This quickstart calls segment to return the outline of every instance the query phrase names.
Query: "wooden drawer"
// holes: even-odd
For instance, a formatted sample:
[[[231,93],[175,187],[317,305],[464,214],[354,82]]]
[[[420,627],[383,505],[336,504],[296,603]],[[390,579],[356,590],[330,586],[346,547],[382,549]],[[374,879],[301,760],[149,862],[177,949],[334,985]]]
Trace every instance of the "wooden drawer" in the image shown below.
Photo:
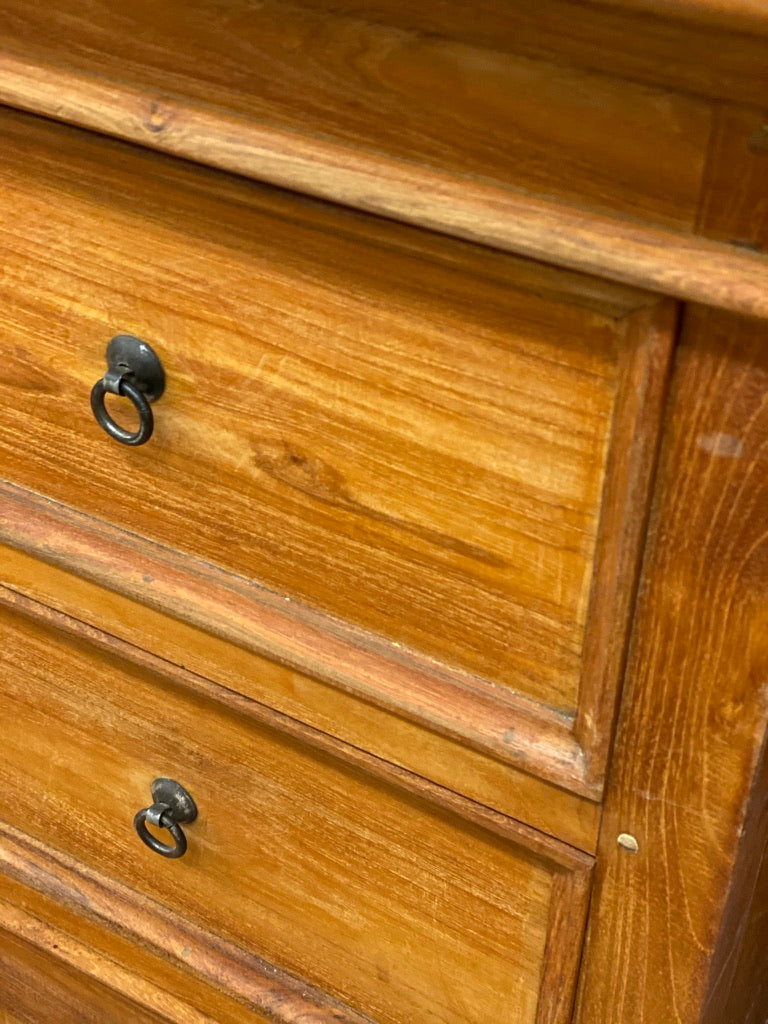
[[[64,635],[11,610],[1,611],[0,687],[4,718],[0,817],[36,839],[157,900],[163,905],[313,984],[377,1022],[463,1024],[502,1021],[537,1024],[568,1021],[586,909],[591,858],[405,774],[375,777],[338,757],[256,724],[242,700],[236,710],[200,697],[101,649],[84,636]],[[182,860],[168,861],[145,848],[132,830],[133,814],[149,802],[149,783],[158,775],[174,776],[193,793],[201,814],[187,829],[190,850]]]
[[[672,324],[671,308],[645,296],[251,185],[7,112],[1,120],[2,310],[0,316],[6,369],[0,385],[0,473],[8,479],[251,580],[449,667],[498,685],[571,723],[578,713],[605,745],[621,655]],[[167,368],[168,390],[156,407],[156,435],[143,449],[128,449],[108,439],[92,421],[89,388],[103,372],[106,341],[120,330],[134,333],[154,345]]]
[[[167,1018],[148,1011],[61,963],[56,957],[16,938],[0,929],[0,1012],[4,1024],[37,1024],[43,1019],[49,1024],[123,1024],[127,1019],[139,1024],[163,1024]]]

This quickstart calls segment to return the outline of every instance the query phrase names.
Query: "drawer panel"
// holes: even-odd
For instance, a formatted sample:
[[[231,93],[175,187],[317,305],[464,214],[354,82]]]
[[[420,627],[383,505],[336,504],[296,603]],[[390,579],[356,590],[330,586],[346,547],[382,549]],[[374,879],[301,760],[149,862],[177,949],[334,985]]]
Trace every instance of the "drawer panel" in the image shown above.
[[[592,860],[509,820],[461,802],[469,818],[424,797],[439,791],[426,788],[421,796],[278,733],[130,663],[96,650],[90,642],[4,609],[1,613],[0,682],[5,724],[0,766],[5,783],[0,794],[0,818],[126,884],[306,980],[382,1024],[483,1024],[491,1020],[536,1024],[569,1020]],[[131,829],[134,812],[149,803],[149,782],[161,774],[177,778],[196,798],[201,815],[188,829],[189,851],[182,860],[167,861],[145,848]]]
[[[124,1024],[129,1020],[138,1024],[168,1024],[169,1018],[147,1010],[70,967],[46,952],[27,943],[0,929],[0,1016],[4,1024],[39,1024],[42,1020],[49,1024]]]
[[[656,431],[655,410],[643,406],[654,381],[631,379],[638,353],[671,339],[652,320],[655,299],[290,196],[6,113],[0,123],[0,244],[3,254],[0,330],[6,369],[0,384],[0,475],[120,526],[219,565],[402,645],[571,714],[578,708],[595,594],[603,594],[596,648],[621,642],[623,605],[610,599],[611,581],[631,566],[637,537],[603,521],[615,477],[635,471],[633,443]],[[108,439],[93,422],[88,402],[90,387],[103,372],[105,343],[117,332],[135,333],[153,345],[165,364],[169,387],[156,408],[156,435],[144,449],[128,449]],[[624,492],[612,498],[614,508],[643,508],[642,484],[628,507]]]

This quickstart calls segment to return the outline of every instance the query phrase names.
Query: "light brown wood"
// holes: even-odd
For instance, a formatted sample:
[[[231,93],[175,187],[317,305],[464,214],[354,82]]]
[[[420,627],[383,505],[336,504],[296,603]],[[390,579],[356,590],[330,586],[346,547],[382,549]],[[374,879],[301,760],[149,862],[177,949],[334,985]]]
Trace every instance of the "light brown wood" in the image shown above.
[[[368,751],[385,761],[367,758],[367,770],[375,772],[377,764],[387,777],[385,763],[399,766],[519,820],[586,852],[595,853],[600,805],[479,752],[458,737],[451,738],[356,695],[258,656],[208,631],[204,631],[20,551],[6,546],[0,548],[3,585],[0,600],[18,602],[18,594],[66,614],[66,622],[81,620],[97,624],[111,637],[127,641],[137,651],[143,647],[164,659],[167,672],[182,672],[186,685],[206,687],[211,679],[231,692],[219,696],[224,702],[233,694],[240,694],[239,710],[299,736],[306,742],[322,742],[321,737],[336,737],[360,751]],[[53,521],[51,537],[61,544],[60,522]],[[298,725],[303,722],[315,727],[319,734]],[[77,568],[92,573],[94,568],[81,565]],[[64,560],[70,552],[62,544]],[[67,628],[59,618],[58,628]]]
[[[585,637],[583,670],[574,733],[586,755],[585,776],[599,786],[604,778],[623,672],[631,614],[634,606],[635,590],[657,452],[658,438],[672,350],[669,340],[676,335],[677,307],[672,302],[632,318],[634,342],[620,352],[619,382],[612,442],[609,454],[588,622]]]
[[[208,560],[379,634],[389,642],[504,685],[535,702],[562,732],[577,710],[592,766],[586,792],[599,792],[623,651],[652,453],[655,446],[675,312],[640,293],[607,290],[542,268],[519,271],[519,262],[448,242],[425,241],[417,234],[169,164],[160,182],[155,158],[7,114],[2,169],[7,218],[5,343],[12,351],[2,426],[4,475],[84,510]],[[157,344],[170,377],[151,447],[127,452],[97,433],[85,395],[103,369],[99,348],[117,330],[129,330]],[[56,230],[41,223],[38,211],[56,190]],[[81,400],[23,401],[43,387]],[[67,472],[52,474],[64,436],[71,454]],[[61,331],[71,337],[69,368],[58,364]],[[212,290],[237,317],[211,310]],[[43,258],[47,273],[42,287],[30,268]],[[483,682],[490,708],[504,698]],[[39,330],[41,310],[57,329]],[[114,487],[117,466],[131,486]],[[598,544],[602,502],[608,516]],[[29,435],[38,438],[32,454],[24,449]]]
[[[570,848],[527,825],[474,802],[461,795],[401,769],[365,751],[340,742],[303,723],[254,703],[250,698],[228,690],[175,664],[170,664],[151,652],[119,640],[101,630],[2,587],[0,591],[1,605],[10,611],[28,617],[61,636],[63,643],[69,638],[87,643],[96,652],[124,659],[141,671],[161,676],[168,682],[239,715],[254,720],[322,753],[327,754],[382,781],[422,798],[475,824],[488,829],[566,868],[574,866]]]
[[[0,1020],[5,1024],[39,1024],[44,1020],[53,1024],[123,1024],[127,1019],[140,1024],[157,1024],[174,1019],[153,1012],[69,969],[55,957],[19,939],[15,935],[0,928]],[[190,1023],[199,1024],[199,1019],[190,1018]],[[3,908],[0,904],[0,921]]]
[[[18,1014],[27,998],[30,1022],[67,1020],[82,1022],[88,1006],[93,1004],[88,1018],[98,1022],[107,1019],[121,1022],[130,1019],[173,1022],[177,1024],[216,1024],[223,1019],[199,1011],[189,1003],[188,979],[184,977],[181,989],[166,990],[159,987],[151,972],[157,972],[157,959],[153,959],[144,978],[94,951],[93,947],[19,908],[0,900],[0,979],[9,967],[15,951],[21,952],[31,972],[27,978],[17,976],[9,987],[7,976],[0,998],[0,1012],[5,1004]],[[237,1019],[255,1024],[270,1024],[265,1017],[257,1018],[251,1013],[243,1010]],[[76,994],[65,997],[57,981],[65,978]],[[46,906],[46,915],[55,914],[59,907],[49,902]],[[78,930],[82,925],[82,918],[78,918]],[[29,890],[25,890],[25,899],[29,899]]]
[[[715,26],[703,16],[695,19],[661,18],[655,0],[648,0],[644,10],[620,2],[588,4],[573,0],[542,0],[534,5],[520,0],[504,3],[493,0],[478,0],[461,4],[415,4],[402,0],[332,0],[299,0],[299,5],[320,13],[353,17],[369,23],[388,25],[413,34],[436,35],[498,53],[523,55],[651,86],[679,93],[749,104],[763,104],[768,86],[765,37],[753,30],[740,32],[734,23],[727,33],[721,24]],[[764,13],[763,0],[753,0]]]
[[[231,1001],[241,1002],[246,1020],[259,1024],[263,1019],[275,1024],[371,1024],[363,1017],[231,943],[209,933],[157,903],[28,837],[25,833],[0,822],[0,889],[15,892],[18,899],[6,913],[6,920],[32,940],[46,944],[45,928],[65,924],[58,955],[101,977],[106,985],[126,985],[141,998],[148,998],[167,1013],[169,1004],[145,985],[146,975],[126,979],[120,961],[127,962],[130,972],[146,970],[148,954],[152,964],[149,979],[170,980],[172,993],[180,982],[182,993],[195,1000],[191,1013],[199,1003],[210,1008],[218,1024],[232,1016]],[[37,924],[18,914],[18,904],[42,912],[44,918]],[[212,988],[226,994],[223,1000],[212,992]],[[105,945],[107,963],[98,952]],[[84,944],[77,941],[80,936],[88,939]],[[239,1024],[244,1013],[234,1016]],[[187,1009],[179,1005],[176,1014]],[[179,981],[179,968],[185,973]]]
[[[150,543],[7,484],[0,484],[0,535],[5,543],[129,597],[135,602],[148,604],[205,632],[317,678],[542,777],[579,792],[585,789],[584,752],[572,733],[572,721],[513,694],[499,700],[499,693],[474,680],[355,630],[260,589],[238,577]]]
[[[459,272],[413,258],[411,236],[399,251],[375,247],[371,223],[324,210],[325,235],[306,222],[304,204],[269,206],[269,195],[244,186],[238,204],[218,199],[206,177],[184,168],[163,186],[153,158],[9,117],[1,151],[5,313],[2,317],[4,344],[13,361],[2,418],[3,476],[235,572],[460,668],[490,677],[567,713],[576,707],[581,652],[623,328],[608,320],[516,291],[512,266],[503,280],[478,278],[468,249]],[[156,346],[169,375],[152,444],[138,451],[118,446],[95,426],[86,395],[104,371],[103,347],[120,330],[134,333]],[[70,455],[65,473],[54,473],[64,437]],[[59,366],[62,333],[69,339],[67,366]],[[29,402],[41,387],[61,398]],[[116,473],[132,483],[115,488]]]
[[[686,19],[698,23],[709,23],[720,27],[735,28],[741,31],[759,32],[764,35],[768,35],[768,11],[763,0],[600,0],[604,5],[625,9],[647,11],[656,15],[667,15]]]
[[[187,971],[172,968],[169,962],[124,937],[97,925],[83,916],[0,873],[0,921],[5,931],[96,983],[101,991],[108,989],[132,1000],[133,1013],[148,1012],[179,1024],[268,1024],[268,1018],[199,982]],[[46,983],[45,979],[37,979],[31,988],[39,1014]],[[135,1017],[124,1010],[121,1022]],[[55,1009],[46,1005],[46,1013],[53,1014]],[[5,999],[11,1005],[11,993],[6,992]]]
[[[479,72],[490,65],[490,96],[463,113],[472,120],[490,109],[491,130],[469,138],[466,154],[482,153],[480,170],[445,169],[443,124],[452,120],[457,93],[444,85],[451,44],[439,43],[435,78],[422,107],[432,118],[446,96],[449,113],[441,113],[432,136],[439,143],[440,155],[420,154],[418,142],[402,128],[410,106],[398,96],[386,101],[396,108],[397,138],[408,138],[407,160],[377,139],[366,148],[360,139],[367,123],[381,127],[381,117],[354,120],[334,135],[327,125],[296,131],[308,90],[300,84],[297,107],[280,120],[269,116],[279,97],[292,95],[288,85],[271,93],[261,121],[254,116],[258,105],[248,90],[238,99],[229,63],[212,61],[229,85],[223,97],[209,81],[196,87],[189,75],[180,83],[162,62],[163,43],[147,49],[159,63],[157,89],[147,89],[153,73],[143,65],[138,76],[117,79],[134,36],[123,38],[113,24],[99,34],[96,46],[84,44],[80,61],[96,60],[96,69],[71,67],[73,41],[65,35],[66,56],[44,54],[51,42],[49,9],[43,32],[28,23],[31,8],[13,4],[16,35],[0,58],[0,98],[3,102],[311,194],[501,248],[686,298],[768,317],[768,260],[689,235],[693,222],[712,116],[711,107],[672,93],[663,94],[593,75],[575,76],[571,71],[505,55],[500,60],[486,50],[459,63],[475,84]],[[534,149],[521,155],[512,172],[492,177],[483,140],[496,137],[498,123],[515,96],[536,96],[534,105],[524,100],[525,127],[514,124],[496,151],[507,161],[514,141],[530,135]],[[641,184],[655,182],[666,165],[675,168],[661,191],[667,196],[694,171],[695,179],[664,213],[651,209],[637,191]],[[604,155],[584,173],[582,168],[605,143],[609,154],[628,154],[630,160],[603,179]],[[546,108],[557,123],[541,143],[541,112],[549,87],[560,92]],[[176,56],[180,25],[208,25],[201,12],[197,22],[188,10],[161,39],[173,38]],[[537,167],[566,171],[557,186],[536,177]],[[355,24],[351,34],[383,32],[389,46],[393,30]],[[611,190],[630,175],[637,180],[611,203]],[[349,118],[349,81],[339,85],[344,117]],[[247,29],[235,21],[237,40],[247,47]],[[371,94],[379,105],[386,94],[379,81]],[[576,155],[572,164],[565,160],[571,132]],[[219,32],[211,28],[204,38],[213,46]],[[431,137],[418,123],[413,128],[419,139]],[[415,94],[412,75],[405,74],[410,97]],[[627,144],[618,145],[617,133],[627,130]],[[318,53],[336,55],[334,47],[323,46]],[[359,74],[353,61],[339,65]],[[429,59],[415,64],[423,75]],[[158,22],[155,11],[143,29]],[[195,76],[206,65],[194,61]],[[435,42],[421,39],[427,51]],[[658,159],[668,144],[668,159]],[[597,182],[596,195],[585,194]],[[572,109],[585,96],[583,109]],[[87,17],[80,31],[89,32]]]
[[[718,108],[699,213],[698,231],[718,240],[735,241],[742,245],[765,251],[768,246],[768,111],[751,108],[737,108],[724,105]],[[768,40],[766,47],[768,61]]]
[[[439,11],[425,11],[432,31],[416,33],[388,25],[386,21],[341,13],[335,4],[313,6],[266,0],[255,6],[245,0],[230,0],[225,9],[213,0],[186,0],[183,19],[173,4],[161,11],[149,0],[104,5],[90,0],[59,0],[44,11],[19,0],[1,0],[0,17],[10,28],[4,39],[5,54],[39,66],[35,82],[27,82],[29,101],[67,66],[91,83],[91,109],[97,117],[110,106],[96,98],[105,83],[114,93],[126,87],[119,134],[142,132],[141,142],[163,146],[162,137],[184,134],[184,108],[222,112],[259,129],[326,141],[355,160],[355,152],[439,170],[456,177],[513,185],[526,192],[681,229],[692,229],[710,124],[709,107],[690,97],[648,89],[614,76],[586,74],[576,69],[447,38]],[[141,95],[143,117],[131,102]],[[166,118],[165,111],[175,109],[182,116]]]
[[[380,1022],[483,1022],[506,1015],[534,1023],[537,1017],[553,900],[568,893],[570,922],[584,921],[591,859],[543,837],[531,848],[519,844],[519,827],[510,822],[507,840],[502,816],[489,816],[492,832],[318,753],[114,656],[6,611],[2,613],[2,682],[4,706],[10,710],[1,756],[9,782],[0,798],[0,815],[34,836],[131,885],[221,935],[314,984]],[[176,777],[191,790],[200,808],[199,820],[189,827],[190,850],[182,861],[171,863],[146,850],[131,832],[132,815],[146,802],[150,780],[163,773]],[[569,1020],[573,986],[564,985],[557,1008],[545,1018],[557,1023]],[[558,954],[570,980],[576,979],[577,944]],[[580,884],[554,889],[554,879],[564,870],[584,876]],[[94,779],[109,799],[94,800]]]
[[[688,312],[672,390],[672,412],[660,463],[660,480],[619,732],[599,848],[597,879],[581,983],[579,1024],[602,1024],[607,1019],[646,1024],[664,1019],[679,1024],[699,1024],[708,996],[727,962],[734,931],[727,926],[747,911],[760,859],[751,857],[752,878],[739,867],[742,857],[764,834],[768,821],[755,810],[765,804],[765,772],[758,771],[768,715],[765,680],[768,667],[766,603],[768,576],[768,418],[768,337],[764,327],[719,313],[694,308]],[[635,854],[616,844],[621,832],[635,837],[639,848]]]

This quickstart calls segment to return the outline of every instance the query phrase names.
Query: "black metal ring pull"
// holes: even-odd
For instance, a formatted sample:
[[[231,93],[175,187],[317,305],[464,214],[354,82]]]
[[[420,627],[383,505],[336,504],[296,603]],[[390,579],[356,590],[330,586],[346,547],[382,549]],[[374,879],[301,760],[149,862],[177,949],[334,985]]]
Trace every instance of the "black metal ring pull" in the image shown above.
[[[162,365],[153,350],[144,342],[130,335],[118,335],[109,342],[106,354],[108,368],[102,379],[93,386],[90,397],[91,407],[97,422],[113,439],[130,446],[138,446],[147,442],[153,434],[154,418],[150,404],[162,395],[165,385],[165,377]],[[139,416],[139,428],[135,431],[129,431],[119,425],[106,410],[105,397],[108,392],[128,398],[134,406]]]
[[[153,851],[167,858],[175,859],[184,855],[187,850],[187,838],[180,824],[196,820],[197,812],[195,802],[186,790],[173,780],[166,778],[159,778],[152,783],[151,789],[154,802],[151,807],[145,808],[137,812],[134,818],[134,827],[140,839]],[[147,822],[156,827],[168,829],[174,841],[172,845],[163,842],[150,832],[147,827]]]

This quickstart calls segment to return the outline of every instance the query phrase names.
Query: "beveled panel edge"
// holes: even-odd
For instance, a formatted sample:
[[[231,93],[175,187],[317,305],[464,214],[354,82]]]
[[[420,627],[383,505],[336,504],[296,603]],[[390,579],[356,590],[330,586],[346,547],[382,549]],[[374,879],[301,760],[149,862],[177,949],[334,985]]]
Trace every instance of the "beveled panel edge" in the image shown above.
[[[339,740],[230,689],[171,663],[154,654],[0,585],[0,605],[62,634],[88,644],[106,656],[120,658],[234,712],[253,719],[416,798],[448,814],[486,830],[546,862],[553,871],[590,871],[594,859],[591,855],[510,816],[487,807],[372,754]]]
[[[604,214],[508,188],[364,152],[353,147],[256,124],[246,118],[180,97],[153,95],[119,80],[107,82],[69,68],[54,68],[5,53],[0,54],[0,103],[156,149],[173,155],[438,232],[664,294],[757,317],[768,318],[768,257],[691,234]]]
[[[619,350],[618,383],[606,467],[587,623],[585,631],[578,702],[574,733],[586,753],[585,777],[596,786],[604,783],[621,689],[657,459],[680,310],[676,302],[662,299],[656,306],[640,309],[625,318],[626,340]]]
[[[321,680],[468,745],[495,758],[588,798],[599,799],[600,787],[586,781],[584,751],[573,733],[572,719],[470,674],[451,669],[271,592],[229,572],[172,551],[6,482],[0,482],[0,541],[222,638],[244,649]]]
[[[388,763],[422,777],[593,855],[596,849],[600,819],[600,804],[500,761],[460,742],[308,675],[300,674],[139,602],[5,544],[0,546],[3,596],[17,602],[17,596],[36,602],[35,612],[46,617],[53,611],[98,628],[101,632],[159,657],[169,667],[182,667],[195,675],[250,699],[250,714],[272,721],[270,710],[280,713],[276,724],[301,722],[353,749],[365,750]]]
[[[592,872],[561,872],[554,877],[538,1009],[535,1024],[570,1024],[575,1000],[581,957],[582,943],[586,928],[593,876]]]
[[[170,993],[147,978],[142,978],[92,948],[86,946],[67,933],[0,897],[0,950],[3,935],[9,936],[57,961],[105,989],[113,991],[126,1001],[170,1024],[214,1024],[214,1019],[209,1014],[199,1011],[185,999],[183,993]],[[267,1024],[267,1018],[259,1016],[258,1024]]]
[[[115,881],[109,880],[75,860],[32,839],[11,826],[0,822],[0,871],[25,885],[155,951],[217,988],[241,1000],[280,1024],[371,1024],[371,1020],[326,995],[314,987],[263,961],[257,956],[189,922],[164,906]]]

